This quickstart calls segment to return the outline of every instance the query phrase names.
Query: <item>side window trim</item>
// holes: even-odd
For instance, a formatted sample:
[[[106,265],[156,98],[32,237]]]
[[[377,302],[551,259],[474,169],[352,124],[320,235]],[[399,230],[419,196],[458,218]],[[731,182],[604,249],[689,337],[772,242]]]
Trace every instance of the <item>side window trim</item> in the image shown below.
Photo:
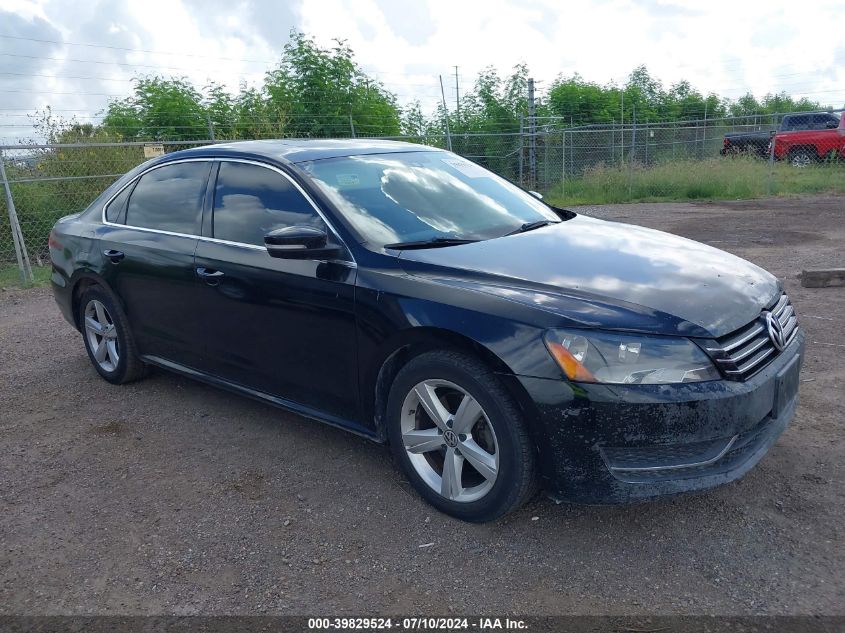
[[[339,233],[313,198],[294,179],[291,175],[274,165],[256,160],[231,157],[214,159],[217,163],[230,162],[248,164],[264,168],[274,172],[286,179],[300,193],[326,225],[329,233],[344,249],[351,263],[356,262],[349,248],[341,237]],[[241,242],[237,242],[210,237],[204,237],[205,240],[261,250],[265,250],[263,246]],[[211,193],[210,207],[212,218],[214,211],[214,189],[210,189]],[[219,174],[219,165],[214,174],[214,188]],[[213,218],[210,223],[213,236]]]
[[[203,208],[200,236],[209,239],[213,239],[213,212],[215,193],[221,162],[215,158],[212,162],[206,185]]]

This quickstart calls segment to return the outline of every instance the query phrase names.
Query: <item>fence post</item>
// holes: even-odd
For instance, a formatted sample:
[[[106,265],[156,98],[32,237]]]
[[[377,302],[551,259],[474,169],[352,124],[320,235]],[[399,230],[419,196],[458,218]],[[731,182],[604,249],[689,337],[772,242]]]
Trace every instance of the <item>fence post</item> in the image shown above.
[[[535,86],[533,78],[529,78],[527,87],[528,91],[528,113],[529,119],[528,123],[529,131],[529,185],[536,188],[536,108],[534,92]]]
[[[562,195],[566,196],[565,195],[566,177],[566,131],[565,128],[562,132],[562,142],[561,179],[561,183]]]
[[[11,233],[15,249],[16,257],[22,286],[34,283],[34,278],[29,260],[28,255],[13,200],[10,185],[6,174],[3,153],[0,149],[0,177],[4,186]]]
[[[637,127],[635,109],[632,109],[632,125],[631,148],[629,151],[629,156],[628,165],[629,177],[628,188],[629,198],[632,198],[634,162],[636,158],[636,135]]]
[[[523,164],[524,160],[523,156],[524,152],[524,116],[520,114],[520,123],[519,146],[519,158],[518,162],[519,168],[519,182],[520,186],[524,186]]]
[[[768,162],[769,162],[769,169],[767,178],[766,193],[770,197],[772,194],[774,162],[776,131],[770,136],[770,142]],[[772,127],[776,130],[775,123],[776,119],[776,115],[772,114]]]

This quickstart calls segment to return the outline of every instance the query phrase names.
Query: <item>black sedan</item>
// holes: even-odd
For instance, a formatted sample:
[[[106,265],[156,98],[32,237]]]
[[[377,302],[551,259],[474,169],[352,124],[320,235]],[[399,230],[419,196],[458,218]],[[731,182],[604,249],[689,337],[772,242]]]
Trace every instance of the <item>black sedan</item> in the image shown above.
[[[469,521],[490,521],[522,505],[540,486],[556,499],[592,503],[627,502],[710,487],[738,478],[760,460],[794,415],[804,340],[795,312],[777,279],[753,264],[705,245],[649,229],[603,221],[554,208],[481,167],[450,153],[413,144],[377,141],[256,141],[216,145],[176,152],[145,163],[118,180],[83,212],[58,221],[51,234],[52,282],[59,308],[81,333],[94,368],[110,383],[124,383],[143,377],[149,366],[164,368],[389,444],[396,460],[421,495],[440,510]]]

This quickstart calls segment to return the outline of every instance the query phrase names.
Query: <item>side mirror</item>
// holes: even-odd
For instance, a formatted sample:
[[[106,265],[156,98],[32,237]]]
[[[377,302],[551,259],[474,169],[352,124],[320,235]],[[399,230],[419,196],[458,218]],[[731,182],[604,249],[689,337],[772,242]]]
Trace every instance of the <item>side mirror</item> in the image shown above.
[[[335,257],[341,253],[341,247],[328,243],[328,236],[325,230],[310,226],[298,225],[274,230],[264,236],[265,247],[271,257],[286,259],[329,259]]]
[[[537,191],[529,190],[529,193],[535,197],[540,200],[543,200],[543,195]]]
[[[826,122],[825,127],[827,129],[835,129],[839,127],[839,124],[835,121],[831,120]]]

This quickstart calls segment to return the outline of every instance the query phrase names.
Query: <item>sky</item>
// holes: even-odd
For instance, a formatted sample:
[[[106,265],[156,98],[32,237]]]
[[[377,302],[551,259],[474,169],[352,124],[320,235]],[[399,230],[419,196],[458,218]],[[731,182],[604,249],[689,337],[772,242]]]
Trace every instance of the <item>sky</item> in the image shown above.
[[[758,96],[782,90],[836,107],[845,105],[845,7],[841,0],[814,0],[806,12],[793,0],[697,1],[677,0],[289,0],[0,0],[0,137],[5,143],[34,137],[27,115],[48,105],[60,116],[93,122],[111,99],[128,95],[134,76],[153,74],[184,76],[200,88],[213,79],[236,91],[240,83],[260,84],[264,72],[276,64],[291,29],[299,29],[326,46],[335,38],[347,40],[364,70],[384,83],[404,104],[418,98],[430,110],[440,96],[439,74],[443,76],[448,103],[454,103],[456,77],[461,90],[470,87],[480,69],[491,66],[506,75],[516,63],[527,63],[541,94],[558,75],[578,74],[597,83],[623,83],[631,70],[642,63],[666,86],[684,78],[701,91],[735,99],[750,91]]]

